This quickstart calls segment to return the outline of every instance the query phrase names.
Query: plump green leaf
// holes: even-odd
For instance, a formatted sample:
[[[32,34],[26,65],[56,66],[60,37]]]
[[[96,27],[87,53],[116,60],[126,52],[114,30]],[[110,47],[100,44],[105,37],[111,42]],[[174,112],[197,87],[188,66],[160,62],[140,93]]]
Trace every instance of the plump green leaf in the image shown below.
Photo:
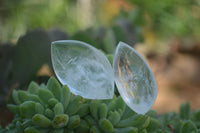
[[[117,111],[110,111],[108,116],[108,120],[114,125],[116,125],[120,120],[120,113]]]
[[[147,115],[154,118],[155,117],[157,116],[157,112],[154,110],[150,110],[145,114]]]
[[[101,133],[101,130],[96,126],[92,126],[90,129],[90,133]]]
[[[98,120],[98,113],[99,105],[99,101],[95,100],[93,100],[92,102],[91,100],[90,107],[90,112],[94,119],[97,120]]]
[[[82,117],[88,114],[89,114],[90,110],[89,108],[89,104],[87,103],[83,104],[80,106],[80,108],[77,113],[80,117]]]
[[[64,108],[64,110],[66,110],[70,101],[71,95],[70,91],[68,87],[69,86],[64,85],[66,86],[63,86],[61,92],[62,90],[61,95],[61,103],[63,104]]]
[[[107,113],[108,110],[107,105],[104,103],[102,103],[99,107],[99,113],[98,111],[99,115],[99,119],[104,118],[108,117],[107,116],[108,111]]]
[[[85,120],[89,126],[97,125],[96,121],[95,120],[91,115],[88,115],[84,117]]]
[[[180,118],[184,120],[188,120],[190,117],[190,107],[189,103],[185,103],[187,104],[181,104],[180,109]]]
[[[47,104],[49,99],[53,98],[54,96],[50,90],[46,89],[44,89],[40,88],[38,91],[39,98],[44,102],[42,103],[46,103]]]
[[[21,102],[27,101],[29,97],[29,94],[25,91],[19,90],[18,93],[18,97]]]
[[[73,115],[77,113],[82,103],[82,97],[80,96],[75,96],[71,102],[70,103],[68,107],[67,108],[66,113],[70,115]]]
[[[33,101],[43,104],[42,100],[40,99],[38,95],[33,94],[29,94],[28,100],[31,101]]]
[[[116,110],[115,109],[115,101],[113,99],[108,105],[108,112]]]
[[[138,129],[134,127],[126,127],[124,128],[116,128],[114,132],[117,133],[138,133]]]
[[[33,124],[41,127],[50,127],[51,125],[51,121],[45,116],[41,114],[35,114],[32,119]]]
[[[59,104],[59,102],[56,98],[52,98],[48,100],[48,102],[49,108],[53,108],[58,102]]]
[[[61,103],[57,103],[54,108],[54,111],[55,115],[63,114],[64,112],[64,108],[62,104]]]
[[[180,133],[197,133],[197,129],[194,123],[190,120],[187,121],[181,126]]]
[[[53,111],[51,109],[47,108],[44,113],[45,115],[46,116],[51,119],[53,119],[55,115]]]
[[[111,122],[105,118],[99,120],[99,125],[102,131],[104,131],[106,133],[110,133],[114,132],[114,128]]]
[[[136,115],[136,113],[127,106],[126,105],[125,111],[122,116],[121,119],[126,119],[134,115]]]
[[[147,131],[150,132],[155,132],[158,128],[159,130],[160,123],[159,125],[159,121],[153,118],[151,118],[150,122],[147,128]]]
[[[16,114],[20,113],[19,112],[19,106],[11,104],[7,104],[7,108],[12,112]]]
[[[125,110],[126,106],[126,105],[122,98],[120,96],[118,97],[117,97],[115,105],[115,110],[119,111],[120,109],[121,111],[121,116]]]
[[[40,103],[36,103],[35,106],[35,112],[39,114],[43,114],[44,112],[44,108]]]
[[[146,121],[148,118],[147,116],[143,115],[134,115],[126,119],[120,121],[116,126],[117,127],[121,128],[129,126],[133,126],[137,127],[138,126],[142,127],[144,123],[146,127],[147,126],[148,126],[149,121],[147,124]]]
[[[62,94],[61,89],[61,87],[58,81],[53,77],[52,77],[48,80],[47,87],[60,102],[61,96],[61,92]]]
[[[33,81],[29,84],[28,88],[28,92],[31,94],[37,94],[39,87],[39,86],[36,82]]]
[[[90,128],[86,121],[85,120],[81,120],[79,125],[75,130],[76,133],[88,133],[90,129]]]
[[[69,121],[67,127],[71,129],[72,129],[79,126],[80,122],[80,116],[79,115],[76,115],[69,117]]]
[[[47,129],[35,127],[31,126],[33,127],[27,127],[24,131],[24,133],[48,133],[48,130],[50,129]]]
[[[36,113],[35,110],[35,102],[31,101],[26,101],[19,106],[20,114],[22,118],[32,118],[32,116]]]
[[[69,118],[69,116],[65,114],[59,114],[61,115],[56,115],[53,120],[52,122],[52,126],[55,128],[61,128],[67,125]]]
[[[19,99],[18,95],[18,91],[14,90],[13,89],[12,96],[12,97],[14,101],[18,106],[21,102]]]
[[[64,132],[64,128],[60,128],[62,129],[54,129],[49,132],[50,133],[63,133]]]

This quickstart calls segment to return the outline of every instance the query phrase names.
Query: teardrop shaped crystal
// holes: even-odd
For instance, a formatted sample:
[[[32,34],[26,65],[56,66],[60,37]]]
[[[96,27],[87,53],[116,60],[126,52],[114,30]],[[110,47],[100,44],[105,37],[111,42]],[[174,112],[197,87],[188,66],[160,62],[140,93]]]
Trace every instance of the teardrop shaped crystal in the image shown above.
[[[157,88],[155,79],[151,70],[148,64],[145,60],[138,52],[128,45],[122,42],[119,42],[119,43],[116,50],[114,58],[113,65],[115,80],[118,90],[123,99],[130,108],[139,114],[144,114],[151,108],[154,103],[157,96]]]
[[[69,40],[66,40],[62,41],[56,41],[52,43],[51,48],[51,52],[53,67],[56,74],[58,78],[63,85],[68,85],[72,93],[76,94],[74,95],[79,95],[85,98],[92,99],[110,99],[113,97],[114,89],[114,79],[112,67],[104,54],[95,48],[88,44],[80,41]]]

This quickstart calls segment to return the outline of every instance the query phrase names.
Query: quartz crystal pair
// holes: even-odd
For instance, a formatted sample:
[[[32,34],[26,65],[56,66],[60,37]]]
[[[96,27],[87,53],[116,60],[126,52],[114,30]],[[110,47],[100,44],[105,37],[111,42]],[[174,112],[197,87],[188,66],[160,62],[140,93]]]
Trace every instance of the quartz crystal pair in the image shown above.
[[[157,94],[157,88],[155,79],[151,70],[148,64],[142,56],[134,49],[128,45],[122,42],[119,42],[114,55],[113,64],[113,68],[107,58],[101,51],[86,43],[80,41],[70,40],[64,40],[62,41],[56,41],[52,43],[51,48],[51,52],[53,67],[56,74],[61,83],[68,86],[70,90],[73,94],[82,96],[83,98],[92,99],[112,99],[114,92],[114,84],[115,82],[121,96],[125,102],[131,109],[140,114],[144,114],[151,108],[155,101]]]

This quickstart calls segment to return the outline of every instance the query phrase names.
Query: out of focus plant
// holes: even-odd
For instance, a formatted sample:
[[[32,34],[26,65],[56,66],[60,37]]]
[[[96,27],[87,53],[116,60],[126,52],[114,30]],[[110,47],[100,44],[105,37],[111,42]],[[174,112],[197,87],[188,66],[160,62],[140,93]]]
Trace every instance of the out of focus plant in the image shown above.
[[[8,96],[12,88],[19,88],[26,87],[31,80],[36,80],[40,82],[44,82],[46,80],[43,80],[39,81],[37,73],[41,67],[45,64],[46,64],[51,68],[50,46],[52,40],[53,41],[62,39],[66,39],[68,38],[67,34],[57,29],[53,29],[49,31],[48,32],[43,30],[35,30],[27,32],[24,36],[20,37],[16,45],[7,44],[5,45],[0,45],[0,95],[1,99],[0,100],[0,104],[5,104],[5,96]]]
[[[0,5],[0,41],[16,41],[19,36],[29,30],[37,28],[49,29],[53,27],[59,28],[68,32],[72,34],[81,28],[85,28],[89,26],[90,25],[87,25],[88,22],[92,22],[92,18],[88,17],[88,19],[84,19],[83,17],[92,16],[96,17],[94,15],[90,15],[90,13],[96,13],[92,11],[85,11],[85,9],[95,10],[98,3],[98,1],[95,2],[90,0],[85,1],[75,0],[56,0],[58,1],[50,0],[42,0],[44,1],[36,0],[32,1],[20,0],[12,1],[14,0],[1,0]]]
[[[134,6],[133,10],[124,15],[128,18],[130,18],[134,24],[145,27],[149,30],[155,33],[161,37],[161,36],[168,37],[178,37],[183,38],[187,36],[192,36],[197,39],[199,38],[200,26],[200,2],[197,0],[170,0],[154,1],[142,0],[144,1],[136,0],[129,0],[130,3]]]
[[[96,26],[104,24],[104,19],[108,18],[107,13],[103,11],[105,5],[110,3],[108,1],[93,1],[89,0],[85,1],[77,0],[61,0],[55,1],[51,0],[49,1],[45,0],[42,2],[37,0],[33,1],[17,0],[18,1],[6,0],[2,0],[0,7],[0,23],[1,28],[0,35],[2,40],[6,40],[15,38],[16,39],[19,35],[24,33],[28,29],[38,28],[41,27],[47,29],[53,27],[57,27],[69,32],[73,34],[79,29],[83,29],[89,26]],[[120,1],[112,2],[112,4],[117,3],[126,5],[131,4],[126,12],[122,12],[118,15],[114,14],[119,18],[130,21],[135,27],[144,28],[160,36],[165,37],[180,37],[191,36],[198,40],[200,28],[200,14],[199,16],[200,8],[200,4],[198,0],[187,1],[175,0],[151,1],[145,0],[141,1],[137,0],[129,0],[125,1]],[[116,8],[111,6],[109,9],[110,13],[113,10],[120,10],[120,8]],[[112,20],[109,25],[113,25]],[[108,16],[112,18],[115,16]],[[123,7],[122,9],[127,7]]]

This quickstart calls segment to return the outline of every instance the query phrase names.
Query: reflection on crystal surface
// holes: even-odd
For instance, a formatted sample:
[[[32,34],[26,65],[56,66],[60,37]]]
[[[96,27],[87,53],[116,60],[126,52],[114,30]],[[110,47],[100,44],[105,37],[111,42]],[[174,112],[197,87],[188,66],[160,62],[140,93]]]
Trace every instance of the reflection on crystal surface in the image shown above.
[[[70,40],[66,40],[64,41],[57,41],[52,43],[51,48],[52,61],[54,69],[55,72],[58,78],[63,85],[68,85],[72,93],[76,94],[74,95],[79,95],[85,98],[92,99],[110,99],[113,97],[114,89],[114,80],[112,67],[104,54],[95,48],[83,42]]]
[[[131,47],[126,44],[122,42],[121,41],[118,45],[114,58],[113,65],[115,80],[118,90],[123,99],[130,108],[136,112],[140,114],[144,114],[151,108],[154,103],[157,96],[157,89],[156,82],[154,78],[153,74],[149,66],[145,60],[141,57],[141,55]]]

